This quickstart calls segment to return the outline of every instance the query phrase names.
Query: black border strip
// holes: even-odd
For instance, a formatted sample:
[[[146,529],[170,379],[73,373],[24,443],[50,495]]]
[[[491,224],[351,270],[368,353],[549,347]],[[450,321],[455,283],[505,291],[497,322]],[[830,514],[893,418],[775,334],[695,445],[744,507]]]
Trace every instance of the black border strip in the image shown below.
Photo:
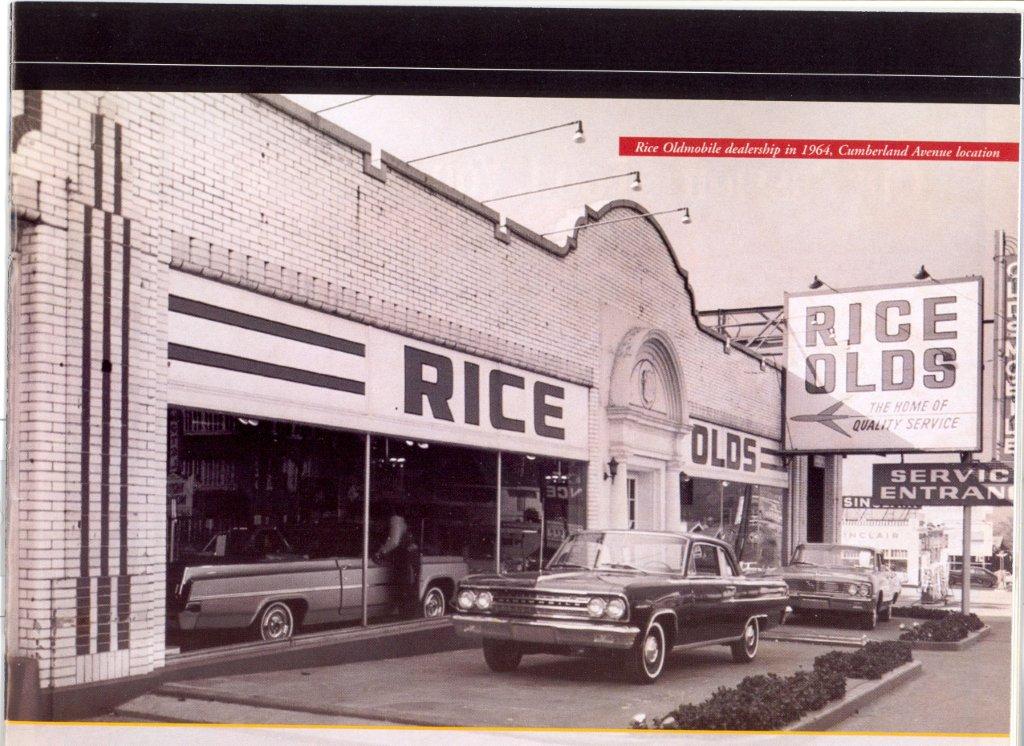
[[[250,359],[228,354],[210,351],[173,343],[168,343],[168,358],[172,360],[235,371],[259,376],[362,395],[366,394],[363,382]]]
[[[297,68],[136,66],[119,64],[97,66],[62,63],[42,65],[15,63],[13,67],[14,90],[114,90],[168,92],[283,92],[295,94],[318,94],[436,96],[467,96],[774,101],[825,101],[921,103],[1016,104],[1020,101],[1020,81],[1015,77],[919,77],[855,75],[843,76],[800,74],[713,74],[692,72],[664,75],[643,73],[502,71],[474,70],[401,70]]]
[[[169,311],[217,322],[346,353],[360,357],[365,357],[365,348],[364,344],[251,315],[174,295],[169,295]]]
[[[381,6],[315,6],[148,3],[16,2],[13,7],[14,86],[23,89],[132,90],[515,96],[1016,103],[1019,93],[1021,23],[1016,12],[895,12],[855,10],[784,10]]]

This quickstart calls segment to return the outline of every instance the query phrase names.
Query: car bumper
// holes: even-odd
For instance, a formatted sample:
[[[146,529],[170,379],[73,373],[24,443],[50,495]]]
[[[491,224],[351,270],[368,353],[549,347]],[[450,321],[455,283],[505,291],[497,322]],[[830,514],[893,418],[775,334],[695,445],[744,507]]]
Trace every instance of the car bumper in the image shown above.
[[[600,624],[562,620],[513,619],[457,614],[451,617],[456,633],[463,637],[496,639],[532,643],[602,648],[629,649],[634,643],[640,631],[637,627],[625,625]]]
[[[184,631],[190,631],[196,629],[200,613],[199,611],[182,610],[177,615],[177,629]]]
[[[820,595],[795,595],[791,594],[788,601],[789,605],[795,610],[845,611],[852,612],[867,612],[872,609],[874,602],[871,597],[863,598],[836,597]]]

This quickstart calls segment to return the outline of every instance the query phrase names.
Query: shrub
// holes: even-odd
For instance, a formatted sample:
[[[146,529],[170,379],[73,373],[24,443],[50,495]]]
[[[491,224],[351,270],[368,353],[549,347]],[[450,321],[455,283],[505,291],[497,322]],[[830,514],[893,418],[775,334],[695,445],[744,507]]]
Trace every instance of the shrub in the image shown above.
[[[964,614],[957,612],[948,611],[943,616],[930,619],[900,635],[900,641],[918,641],[955,642],[966,638],[969,633],[982,629],[984,625],[976,614]]]
[[[814,662],[814,670],[821,673],[835,672],[849,678],[877,679],[886,673],[912,660],[911,645],[902,641],[884,641],[882,642],[869,642],[862,648],[852,653],[835,651],[817,657]]]
[[[664,717],[649,723],[640,715],[633,727],[694,730],[778,730],[846,694],[846,678],[875,678],[912,660],[911,646],[904,641],[869,642],[861,649],[851,653],[835,651],[816,657],[812,671],[801,670],[787,677],[770,674],[745,677],[736,687],[720,687],[709,698],[698,704],[682,704]]]
[[[720,688],[708,699],[697,705],[682,705],[661,721],[669,720],[670,728],[692,730],[777,730],[790,722],[796,721],[807,712],[819,709],[832,700],[845,695],[845,679],[837,673],[819,674],[814,672],[800,671],[786,678],[772,674],[747,677],[735,688]]]
[[[919,606],[897,606],[892,608],[892,615],[895,617],[900,617],[935,620],[942,619],[954,612],[950,610],[938,608],[931,608]]]

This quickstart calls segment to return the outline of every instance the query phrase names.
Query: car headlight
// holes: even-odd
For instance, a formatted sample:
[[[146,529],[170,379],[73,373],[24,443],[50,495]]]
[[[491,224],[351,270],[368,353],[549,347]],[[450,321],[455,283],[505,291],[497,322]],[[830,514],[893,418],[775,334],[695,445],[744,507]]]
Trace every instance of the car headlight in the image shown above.
[[[858,586],[855,584],[850,584],[847,589],[849,594],[852,595],[857,595],[858,591]]]
[[[871,595],[871,586],[866,585],[862,585],[859,589],[859,594],[865,597]]]
[[[615,620],[623,618],[626,612],[626,604],[621,598],[614,598],[607,602],[604,614],[608,617]]]
[[[607,602],[603,598],[597,597],[592,597],[589,601],[587,607],[588,613],[593,617],[599,617],[603,615],[607,606]]]
[[[493,597],[491,593],[487,591],[483,591],[476,595],[475,603],[477,608],[481,610],[488,610],[491,606],[493,601]]]
[[[472,591],[467,589],[460,592],[457,599],[457,603],[460,609],[464,610],[468,610],[472,608],[476,600],[476,594]]]

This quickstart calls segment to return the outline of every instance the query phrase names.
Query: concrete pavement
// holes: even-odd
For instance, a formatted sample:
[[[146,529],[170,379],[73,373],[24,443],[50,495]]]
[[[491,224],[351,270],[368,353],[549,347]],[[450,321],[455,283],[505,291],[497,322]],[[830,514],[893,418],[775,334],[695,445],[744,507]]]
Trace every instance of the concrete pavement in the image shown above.
[[[824,652],[821,647],[764,641],[752,665],[735,664],[725,646],[673,653],[661,680],[653,686],[638,686],[624,680],[620,672],[595,659],[528,655],[518,670],[509,674],[492,674],[478,649],[353,664],[191,680],[165,686],[158,691],[163,697],[182,698],[177,711],[180,717],[191,717],[186,706],[195,699],[212,698],[263,707],[262,722],[276,722],[277,709],[307,713],[305,722],[320,723],[325,716],[361,719],[368,723],[381,722],[434,725],[625,728],[634,714],[663,715],[682,702],[697,702],[709,696],[717,687],[736,685],[744,676],[761,673],[790,674],[799,667],[809,668],[815,656]],[[138,699],[118,711],[141,714]]]
[[[826,646],[764,640],[755,663],[746,666],[732,663],[727,647],[675,652],[661,680],[653,686],[638,686],[623,680],[621,673],[596,659],[529,656],[514,674],[493,674],[486,666],[479,648],[392,659],[205,677],[165,685],[157,693],[129,702],[113,715],[118,719],[162,719],[247,723],[386,723],[434,725],[623,728],[634,714],[663,715],[681,703],[698,703],[720,686],[734,686],[746,675],[771,672],[786,676],[799,668],[810,668],[813,658],[831,649]],[[902,686],[836,727],[842,731],[1007,732],[1009,716],[1010,619],[988,618],[993,635],[964,652],[914,652],[923,665],[923,676]],[[894,619],[868,634],[871,639],[894,639],[903,620]],[[855,630],[804,624],[790,629],[860,636]]]

